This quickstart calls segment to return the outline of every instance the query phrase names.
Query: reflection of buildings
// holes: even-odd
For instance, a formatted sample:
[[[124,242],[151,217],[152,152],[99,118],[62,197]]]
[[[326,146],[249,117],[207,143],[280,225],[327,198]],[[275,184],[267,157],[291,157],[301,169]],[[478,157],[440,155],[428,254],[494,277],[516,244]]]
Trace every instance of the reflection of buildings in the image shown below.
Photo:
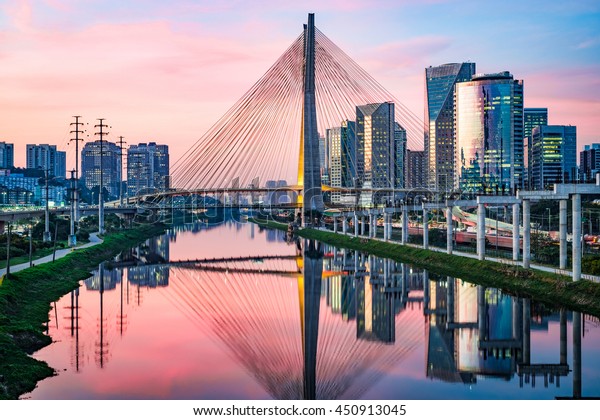
[[[559,358],[556,364],[531,364],[531,305],[529,300],[507,296],[496,289],[487,289],[482,286],[475,286],[450,277],[435,278],[430,275],[426,282],[426,289],[429,296],[426,313],[429,318],[427,325],[427,334],[428,338],[426,376],[449,382],[475,383],[478,377],[496,377],[508,380],[517,374],[520,380],[520,386],[531,383],[534,387],[536,375],[543,377],[546,387],[550,382],[560,386],[560,378],[569,375],[566,351],[566,331],[567,321],[566,312],[562,311],[558,320],[561,329]]]
[[[148,240],[144,243],[137,247],[135,253],[138,261],[143,262],[144,265],[129,267],[127,273],[127,278],[129,282],[136,285],[150,287],[168,286],[170,266],[162,264],[169,261],[169,249],[170,239],[169,235],[165,234]]]

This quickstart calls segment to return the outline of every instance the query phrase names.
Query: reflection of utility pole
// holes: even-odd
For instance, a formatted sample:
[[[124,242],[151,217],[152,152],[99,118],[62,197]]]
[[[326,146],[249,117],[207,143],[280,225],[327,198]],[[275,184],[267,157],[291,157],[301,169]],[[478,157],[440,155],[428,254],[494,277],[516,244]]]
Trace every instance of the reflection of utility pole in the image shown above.
[[[104,215],[103,180],[103,176],[104,144],[104,136],[109,133],[102,130],[108,127],[104,122],[105,118],[99,118],[99,124],[95,125],[96,128],[99,128],[99,132],[94,134],[99,135],[100,147],[100,172],[99,191],[98,195],[99,217],[99,234],[104,234]]]
[[[121,157],[119,168],[120,173],[119,180],[120,180],[119,185],[119,200],[120,206],[123,206],[123,194],[122,190],[123,180],[123,158],[124,154],[123,152],[124,148],[122,144],[127,143],[123,141],[124,136],[119,136],[119,143],[118,141],[120,152],[120,159]]]
[[[84,131],[79,129],[79,126],[84,124],[79,121],[82,116],[74,116],[75,122],[69,125],[75,125],[75,130],[70,131],[70,133],[75,133],[75,138],[70,140],[75,142],[75,163],[76,161],[75,170],[75,179],[78,184],[79,178],[79,142],[84,140],[79,138],[79,133],[83,134]],[[79,221],[79,196],[77,188],[73,193],[73,199],[75,203],[75,209],[74,216],[75,220]]]

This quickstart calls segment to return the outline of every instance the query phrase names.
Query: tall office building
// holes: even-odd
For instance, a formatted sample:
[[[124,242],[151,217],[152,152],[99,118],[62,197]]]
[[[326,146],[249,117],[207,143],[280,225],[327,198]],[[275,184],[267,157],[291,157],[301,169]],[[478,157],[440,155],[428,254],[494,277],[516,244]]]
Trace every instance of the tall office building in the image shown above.
[[[4,142],[0,142],[0,168],[7,169],[14,167],[14,144]]]
[[[152,143],[142,143],[130,146],[127,153],[127,174],[128,196],[134,196],[143,192],[164,191],[169,188],[169,159],[168,146]]]
[[[119,186],[121,182],[121,151],[117,144],[106,141],[101,142],[97,141],[86,143],[81,153],[81,178],[86,188],[91,189],[100,185],[100,175],[102,171],[102,181],[103,185],[111,196],[118,197],[119,193]]]
[[[576,126],[564,126],[552,125],[550,126],[537,126],[533,128],[532,135],[532,188],[536,190],[544,190],[557,183],[563,183],[574,182],[577,178],[576,149]]]
[[[454,123],[455,119],[454,98],[454,92],[456,83],[470,80],[475,71],[475,63],[451,63],[425,69],[426,87],[425,121],[427,125],[424,148],[426,156],[428,186],[432,189],[442,191],[449,191],[454,188],[455,170],[455,152]]]
[[[357,177],[363,188],[373,188],[372,192],[361,194],[360,203],[365,205],[382,203],[390,199],[393,186],[396,176],[395,170],[396,166],[395,157],[395,126],[394,122],[395,107],[393,102],[386,102],[357,106],[356,111],[357,163]],[[377,191],[377,189],[387,189],[388,191]]]
[[[600,143],[592,143],[594,144],[584,146],[584,150],[580,151],[580,179],[586,182],[590,181],[595,179],[596,173],[600,172]]]
[[[524,122],[523,126],[524,134],[524,155],[525,159],[524,162],[525,172],[524,181],[526,189],[533,188],[532,182],[532,132],[534,127],[548,125],[548,108],[524,108]]]
[[[407,135],[406,131],[399,123],[395,122],[394,127],[395,127],[394,134],[394,149],[395,171],[395,188],[404,188],[405,182],[404,174],[405,160],[407,140]]]
[[[329,160],[327,166],[329,169],[329,184],[333,187],[344,187],[349,188],[354,187],[356,175],[356,124],[352,121],[346,120],[342,122],[340,127],[336,127],[326,130],[328,156]],[[342,193],[333,191],[331,195],[332,202],[337,203],[341,201]]]
[[[414,188],[426,188],[427,186],[425,151],[416,151],[406,150],[405,167],[405,188],[409,189]]]
[[[457,83],[455,91],[455,132],[456,144],[455,161],[457,178],[456,185],[461,191],[473,194],[480,193],[509,194],[523,187],[524,148],[523,139],[523,81],[515,80],[508,71],[494,74],[473,75],[472,81]]]
[[[48,170],[49,175],[59,178],[66,178],[66,152],[58,151],[56,145],[42,144],[37,145],[31,144],[27,144],[26,149],[26,168],[31,169],[37,169]]]

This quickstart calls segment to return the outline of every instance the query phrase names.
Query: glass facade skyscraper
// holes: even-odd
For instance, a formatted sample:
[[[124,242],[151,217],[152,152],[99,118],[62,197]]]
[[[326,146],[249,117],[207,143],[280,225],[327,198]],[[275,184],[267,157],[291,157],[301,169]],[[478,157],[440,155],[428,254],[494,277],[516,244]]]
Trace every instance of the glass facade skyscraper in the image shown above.
[[[127,188],[129,196],[134,196],[138,194],[156,191],[164,191],[169,188],[169,154],[167,145],[160,145],[153,142],[147,144],[145,143],[130,146],[127,153]]]
[[[119,193],[119,185],[121,182],[121,149],[114,143],[106,141],[102,143],[98,139],[97,141],[86,143],[81,153],[81,168],[82,174],[81,178],[86,188],[91,189],[100,185],[100,177],[102,172],[102,182],[104,188],[106,188],[109,194],[114,197],[118,197]],[[102,162],[102,171],[100,171]]]
[[[533,128],[532,135],[532,188],[536,190],[544,190],[557,183],[563,183],[573,182],[577,179],[576,148],[576,126],[561,126],[553,125],[551,126],[537,126]]]
[[[427,175],[429,188],[441,191],[450,191],[454,188],[455,168],[454,159],[455,155],[454,122],[455,118],[454,109],[454,95],[455,83],[469,81],[475,72],[475,63],[451,63],[425,69],[426,86],[425,105],[425,120],[427,125],[424,148],[426,156]]]
[[[396,166],[395,157],[395,123],[394,119],[395,107],[393,102],[386,102],[357,106],[356,111],[357,163],[357,176],[363,188],[371,188],[375,189],[385,188],[391,191],[396,177],[395,170]],[[361,203],[364,205],[380,203],[391,196],[391,192],[374,192],[361,194]]]
[[[341,126],[328,129],[326,133],[328,154],[329,161],[327,165],[329,169],[329,182],[332,187],[344,187],[349,188],[354,187],[356,175],[356,122],[346,120],[341,123]],[[334,203],[340,202],[342,193],[338,192],[332,192],[331,199]]]
[[[523,81],[515,80],[509,72],[496,73],[498,74],[475,75],[470,82],[456,83],[455,105],[456,121],[455,125],[456,147],[455,161],[456,165],[456,184],[463,192],[505,194],[512,193],[523,187],[524,148],[523,139]]]
[[[524,108],[524,135],[525,177],[524,181],[527,190],[533,188],[532,179],[532,139],[531,135],[534,127],[548,125],[548,108]]]

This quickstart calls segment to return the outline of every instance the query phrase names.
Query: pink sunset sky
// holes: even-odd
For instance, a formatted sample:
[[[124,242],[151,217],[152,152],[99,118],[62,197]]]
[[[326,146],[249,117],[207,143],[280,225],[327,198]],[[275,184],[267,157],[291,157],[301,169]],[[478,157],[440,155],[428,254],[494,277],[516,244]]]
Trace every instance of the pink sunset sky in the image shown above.
[[[152,141],[169,144],[172,164],[257,81],[301,32],[308,13],[314,11],[318,28],[340,47],[420,118],[424,113],[424,67],[450,62],[473,61],[478,71],[488,73],[508,70],[525,84],[525,107],[548,107],[550,124],[569,124],[578,126],[578,147],[600,140],[597,127],[600,120],[600,4],[596,1],[505,1],[501,4],[476,1],[350,0],[290,2],[273,0],[251,1],[139,1],[5,0],[0,5],[0,141],[15,143],[15,165],[25,165],[25,143],[51,143],[67,151],[67,170],[74,166],[74,144],[68,144],[74,114],[83,116],[89,141],[95,139],[93,126],[101,116],[110,127],[109,141],[123,135],[128,144]]]

